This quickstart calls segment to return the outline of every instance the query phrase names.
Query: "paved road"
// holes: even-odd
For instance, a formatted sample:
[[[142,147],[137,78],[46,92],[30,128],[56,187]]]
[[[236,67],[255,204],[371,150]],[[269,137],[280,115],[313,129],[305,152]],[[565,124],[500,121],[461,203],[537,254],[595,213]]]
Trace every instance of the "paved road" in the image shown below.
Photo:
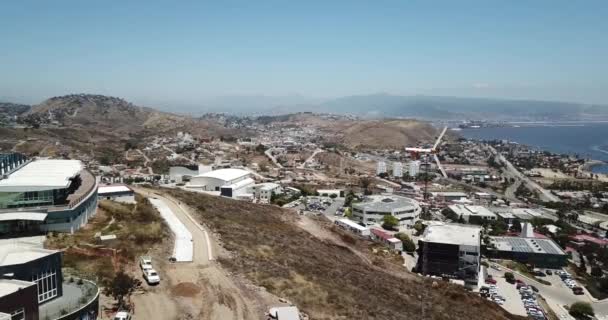
[[[324,150],[320,149],[316,149],[309,158],[306,159],[303,163],[298,166],[299,169],[304,169],[307,163],[308,163],[313,160],[315,156],[319,153],[324,152]]]
[[[505,167],[505,175],[515,178],[516,180],[520,180],[533,190],[537,190],[540,194],[541,200],[545,201],[556,202],[561,202],[561,199],[553,194],[548,190],[544,188],[534,181],[530,179],[526,176],[517,170],[502,154],[498,153],[496,149],[489,145],[488,147],[491,153],[497,158],[499,162],[503,163]]]
[[[190,297],[175,296],[171,291],[158,291],[153,293],[134,296],[136,319],[162,320],[178,318],[218,320],[229,319],[240,319],[251,320],[260,319],[264,311],[255,294],[245,289],[240,285],[226,272],[218,264],[214,263],[216,253],[219,248],[206,229],[199,224],[194,218],[194,210],[186,206],[175,199],[160,192],[136,187],[137,192],[147,196],[162,199],[192,234],[194,251],[193,262],[175,263],[160,271],[162,279],[173,286],[183,282],[200,289],[201,294]],[[175,316],[164,311],[175,309]],[[228,306],[224,301],[232,301]]]
[[[283,168],[283,167],[272,154],[271,150],[269,149],[265,151],[265,155],[279,168]]]

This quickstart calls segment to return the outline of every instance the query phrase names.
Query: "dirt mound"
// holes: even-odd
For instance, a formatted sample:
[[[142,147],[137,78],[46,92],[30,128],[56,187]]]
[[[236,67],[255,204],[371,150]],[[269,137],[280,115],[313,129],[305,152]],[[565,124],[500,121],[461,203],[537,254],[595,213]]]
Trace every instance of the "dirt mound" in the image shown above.
[[[176,285],[171,288],[171,292],[173,296],[188,297],[193,297],[200,293],[201,289],[195,284],[190,282],[183,282]]]

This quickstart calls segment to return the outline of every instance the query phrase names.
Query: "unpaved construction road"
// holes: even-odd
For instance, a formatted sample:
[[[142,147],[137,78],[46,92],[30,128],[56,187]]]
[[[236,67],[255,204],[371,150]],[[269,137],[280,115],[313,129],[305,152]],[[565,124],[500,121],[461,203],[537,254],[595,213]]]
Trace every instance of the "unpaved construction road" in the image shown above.
[[[193,262],[166,263],[159,271],[162,283],[157,287],[151,287],[148,292],[132,296],[132,300],[135,305],[135,320],[204,319],[223,320],[262,319],[269,303],[277,299],[264,291],[256,291],[244,285],[241,280],[235,278],[227,273],[214,259],[220,249],[206,230],[193,220],[194,215],[190,208],[167,196],[162,195],[159,191],[137,188],[137,192],[148,197],[153,197],[163,200],[192,234],[194,251]]]

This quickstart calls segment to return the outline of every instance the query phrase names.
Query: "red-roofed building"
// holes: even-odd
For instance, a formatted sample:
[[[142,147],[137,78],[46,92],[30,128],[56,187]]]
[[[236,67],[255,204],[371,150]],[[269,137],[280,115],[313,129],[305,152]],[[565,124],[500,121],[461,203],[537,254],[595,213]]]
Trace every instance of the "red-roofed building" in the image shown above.
[[[578,234],[576,235],[570,237],[570,238],[574,243],[579,245],[580,247],[580,244],[592,243],[598,245],[602,247],[607,247],[608,245],[608,240],[599,238],[584,234]]]
[[[390,248],[394,250],[402,251],[403,249],[403,245],[401,241],[390,234],[386,232],[379,229],[372,228],[371,231],[371,236],[370,234],[371,239],[375,241],[380,242],[386,245]]]

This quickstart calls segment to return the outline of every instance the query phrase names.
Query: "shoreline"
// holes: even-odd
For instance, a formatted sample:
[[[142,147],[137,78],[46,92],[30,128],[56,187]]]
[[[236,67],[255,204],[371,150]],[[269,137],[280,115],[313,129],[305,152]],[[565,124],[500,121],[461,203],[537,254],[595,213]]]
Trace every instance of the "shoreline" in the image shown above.
[[[591,173],[593,173],[592,169],[597,166],[604,165],[607,163],[605,161],[592,159],[587,161],[583,164],[581,166],[581,170],[584,171]]]

